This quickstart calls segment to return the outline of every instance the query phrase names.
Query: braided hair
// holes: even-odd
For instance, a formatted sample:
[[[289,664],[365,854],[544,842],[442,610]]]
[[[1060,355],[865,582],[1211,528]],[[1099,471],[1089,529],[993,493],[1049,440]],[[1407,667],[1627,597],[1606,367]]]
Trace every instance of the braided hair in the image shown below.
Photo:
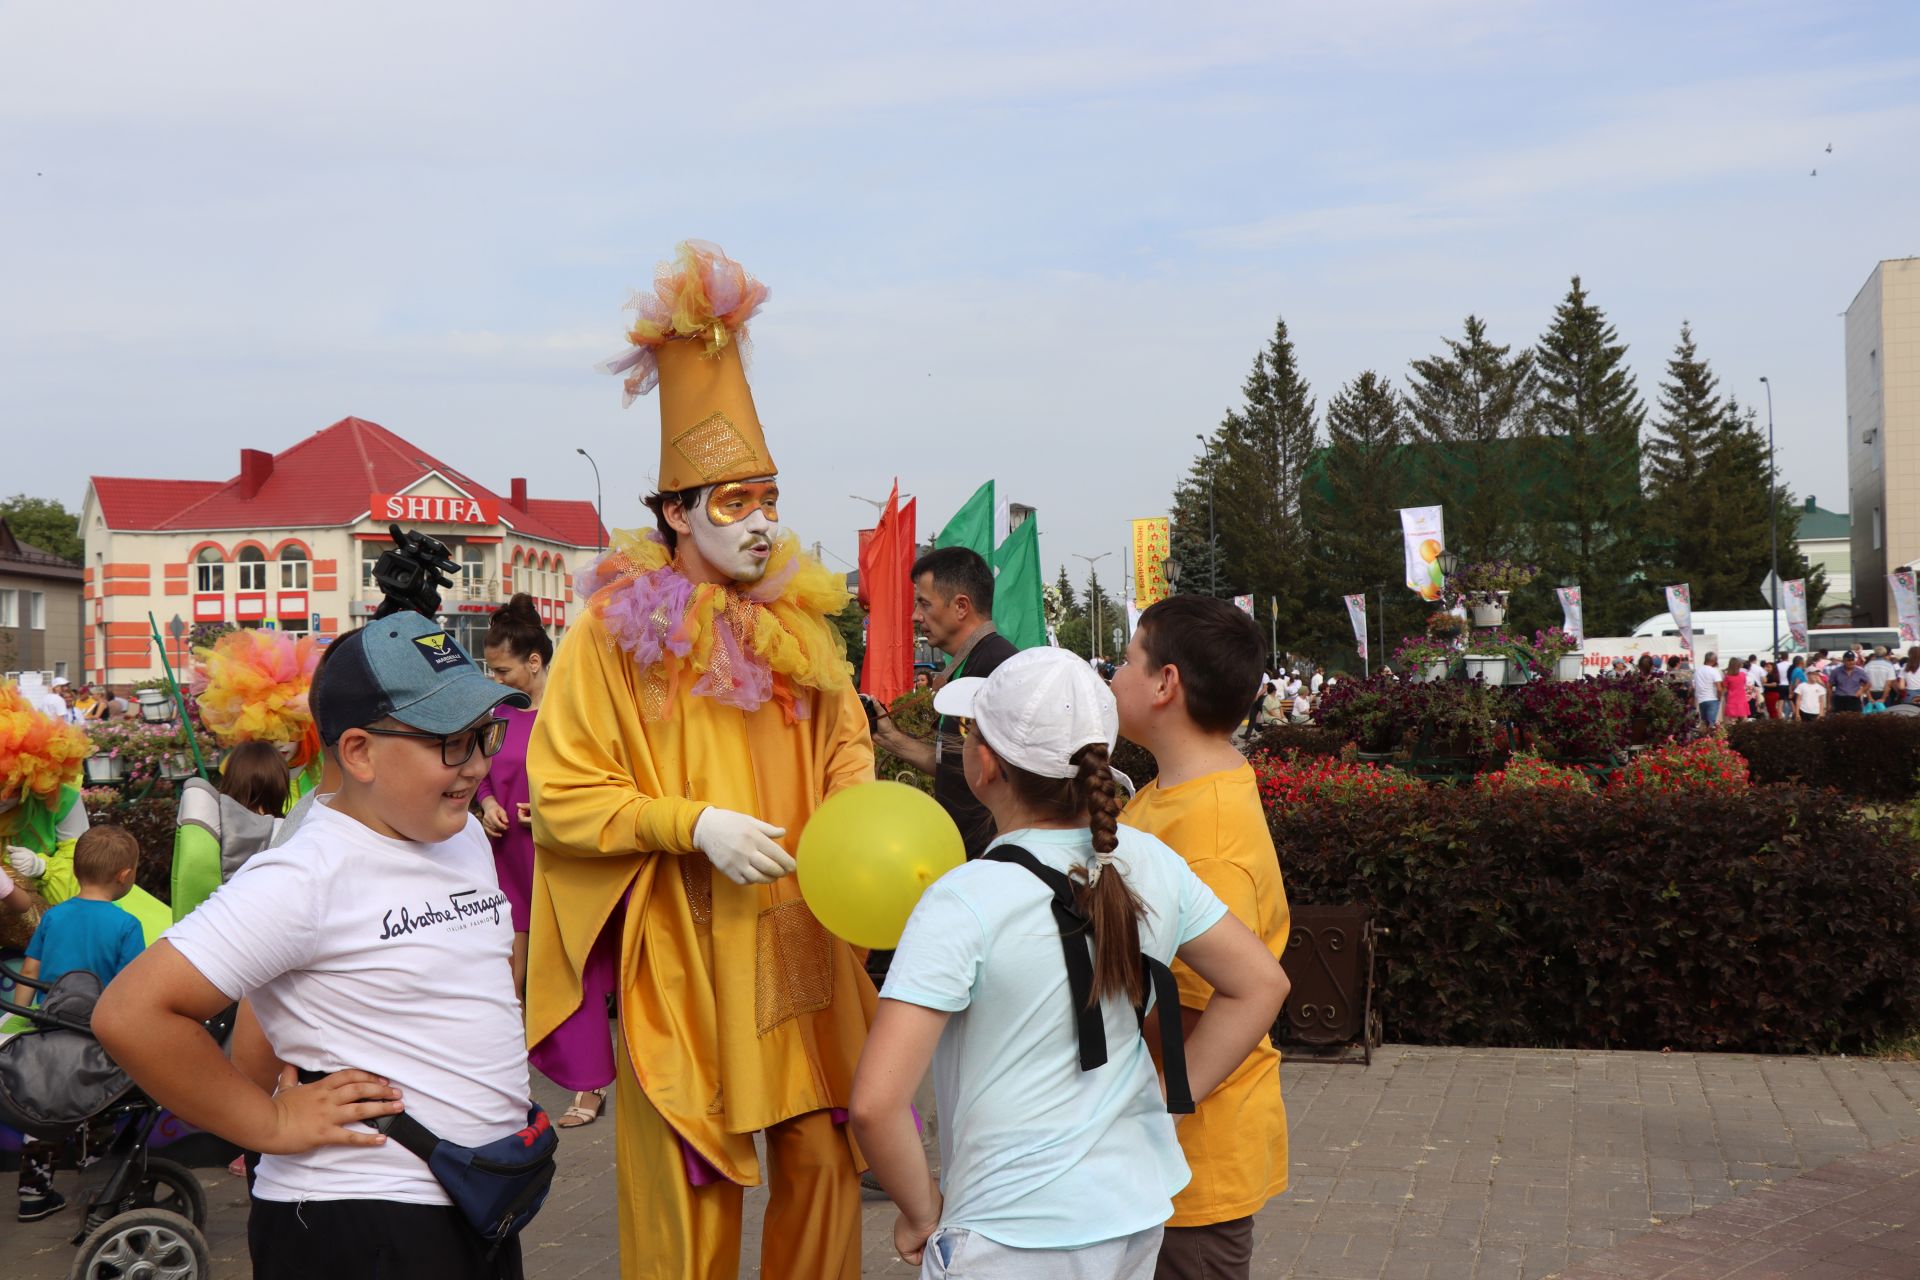
[[[1138,925],[1145,908],[1121,874],[1108,866],[1108,857],[1118,847],[1117,831],[1122,802],[1110,769],[1109,748],[1102,742],[1081,747],[1070,759],[1078,772],[1070,779],[1046,778],[1001,761],[1016,795],[1032,809],[1060,819],[1085,816],[1096,857],[1093,872],[1075,869],[1075,907],[1091,921],[1096,974],[1090,999],[1096,1003],[1107,995],[1123,996],[1136,1007],[1144,1002]]]

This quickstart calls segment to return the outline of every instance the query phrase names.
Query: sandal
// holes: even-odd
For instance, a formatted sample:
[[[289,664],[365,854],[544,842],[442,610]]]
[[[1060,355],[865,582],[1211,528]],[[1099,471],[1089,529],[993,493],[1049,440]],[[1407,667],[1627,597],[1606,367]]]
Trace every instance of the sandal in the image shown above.
[[[603,1089],[576,1093],[574,1101],[555,1124],[556,1128],[564,1129],[584,1126],[593,1123],[598,1117],[604,1106],[605,1094]],[[590,1099],[591,1105],[584,1105]]]

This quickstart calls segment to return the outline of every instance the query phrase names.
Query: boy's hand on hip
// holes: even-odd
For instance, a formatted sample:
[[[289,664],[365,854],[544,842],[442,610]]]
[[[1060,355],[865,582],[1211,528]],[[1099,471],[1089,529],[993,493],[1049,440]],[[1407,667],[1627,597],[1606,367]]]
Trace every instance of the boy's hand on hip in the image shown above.
[[[386,1143],[385,1135],[347,1129],[348,1124],[394,1114],[403,1110],[399,1090],[383,1078],[361,1070],[339,1070],[311,1084],[300,1085],[295,1067],[284,1067],[272,1100],[275,1116],[274,1131],[259,1147],[263,1154],[294,1154],[330,1145],[377,1146]]]

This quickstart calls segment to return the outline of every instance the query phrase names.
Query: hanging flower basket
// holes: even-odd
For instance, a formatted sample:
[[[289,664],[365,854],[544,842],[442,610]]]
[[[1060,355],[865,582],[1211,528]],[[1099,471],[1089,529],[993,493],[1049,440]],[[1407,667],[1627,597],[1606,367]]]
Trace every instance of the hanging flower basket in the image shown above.
[[[1450,663],[1444,660],[1431,663],[1425,668],[1423,675],[1424,680],[1433,681],[1444,680],[1447,676]]]
[[[1583,657],[1578,652],[1564,655],[1557,659],[1554,669],[1554,679],[1561,681],[1578,681],[1583,675]]]
[[[1503,590],[1480,594],[1468,604],[1474,627],[1487,628],[1497,627],[1504,624],[1507,612],[1508,591]]]
[[[1506,681],[1509,662],[1507,655],[1479,655],[1468,653],[1463,659],[1467,678],[1480,677],[1487,685],[1503,685]]]
[[[88,784],[100,784],[116,782],[125,777],[125,764],[116,753],[100,752],[87,758],[85,765],[85,777]]]

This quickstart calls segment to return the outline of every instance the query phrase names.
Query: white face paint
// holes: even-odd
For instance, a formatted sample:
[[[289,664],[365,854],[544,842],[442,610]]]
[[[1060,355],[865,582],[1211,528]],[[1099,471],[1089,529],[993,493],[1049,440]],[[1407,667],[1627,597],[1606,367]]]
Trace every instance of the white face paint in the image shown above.
[[[744,517],[727,524],[714,524],[709,511],[711,489],[702,491],[687,513],[692,528],[691,539],[703,558],[716,569],[735,582],[757,583],[765,574],[779,526],[757,507]]]

